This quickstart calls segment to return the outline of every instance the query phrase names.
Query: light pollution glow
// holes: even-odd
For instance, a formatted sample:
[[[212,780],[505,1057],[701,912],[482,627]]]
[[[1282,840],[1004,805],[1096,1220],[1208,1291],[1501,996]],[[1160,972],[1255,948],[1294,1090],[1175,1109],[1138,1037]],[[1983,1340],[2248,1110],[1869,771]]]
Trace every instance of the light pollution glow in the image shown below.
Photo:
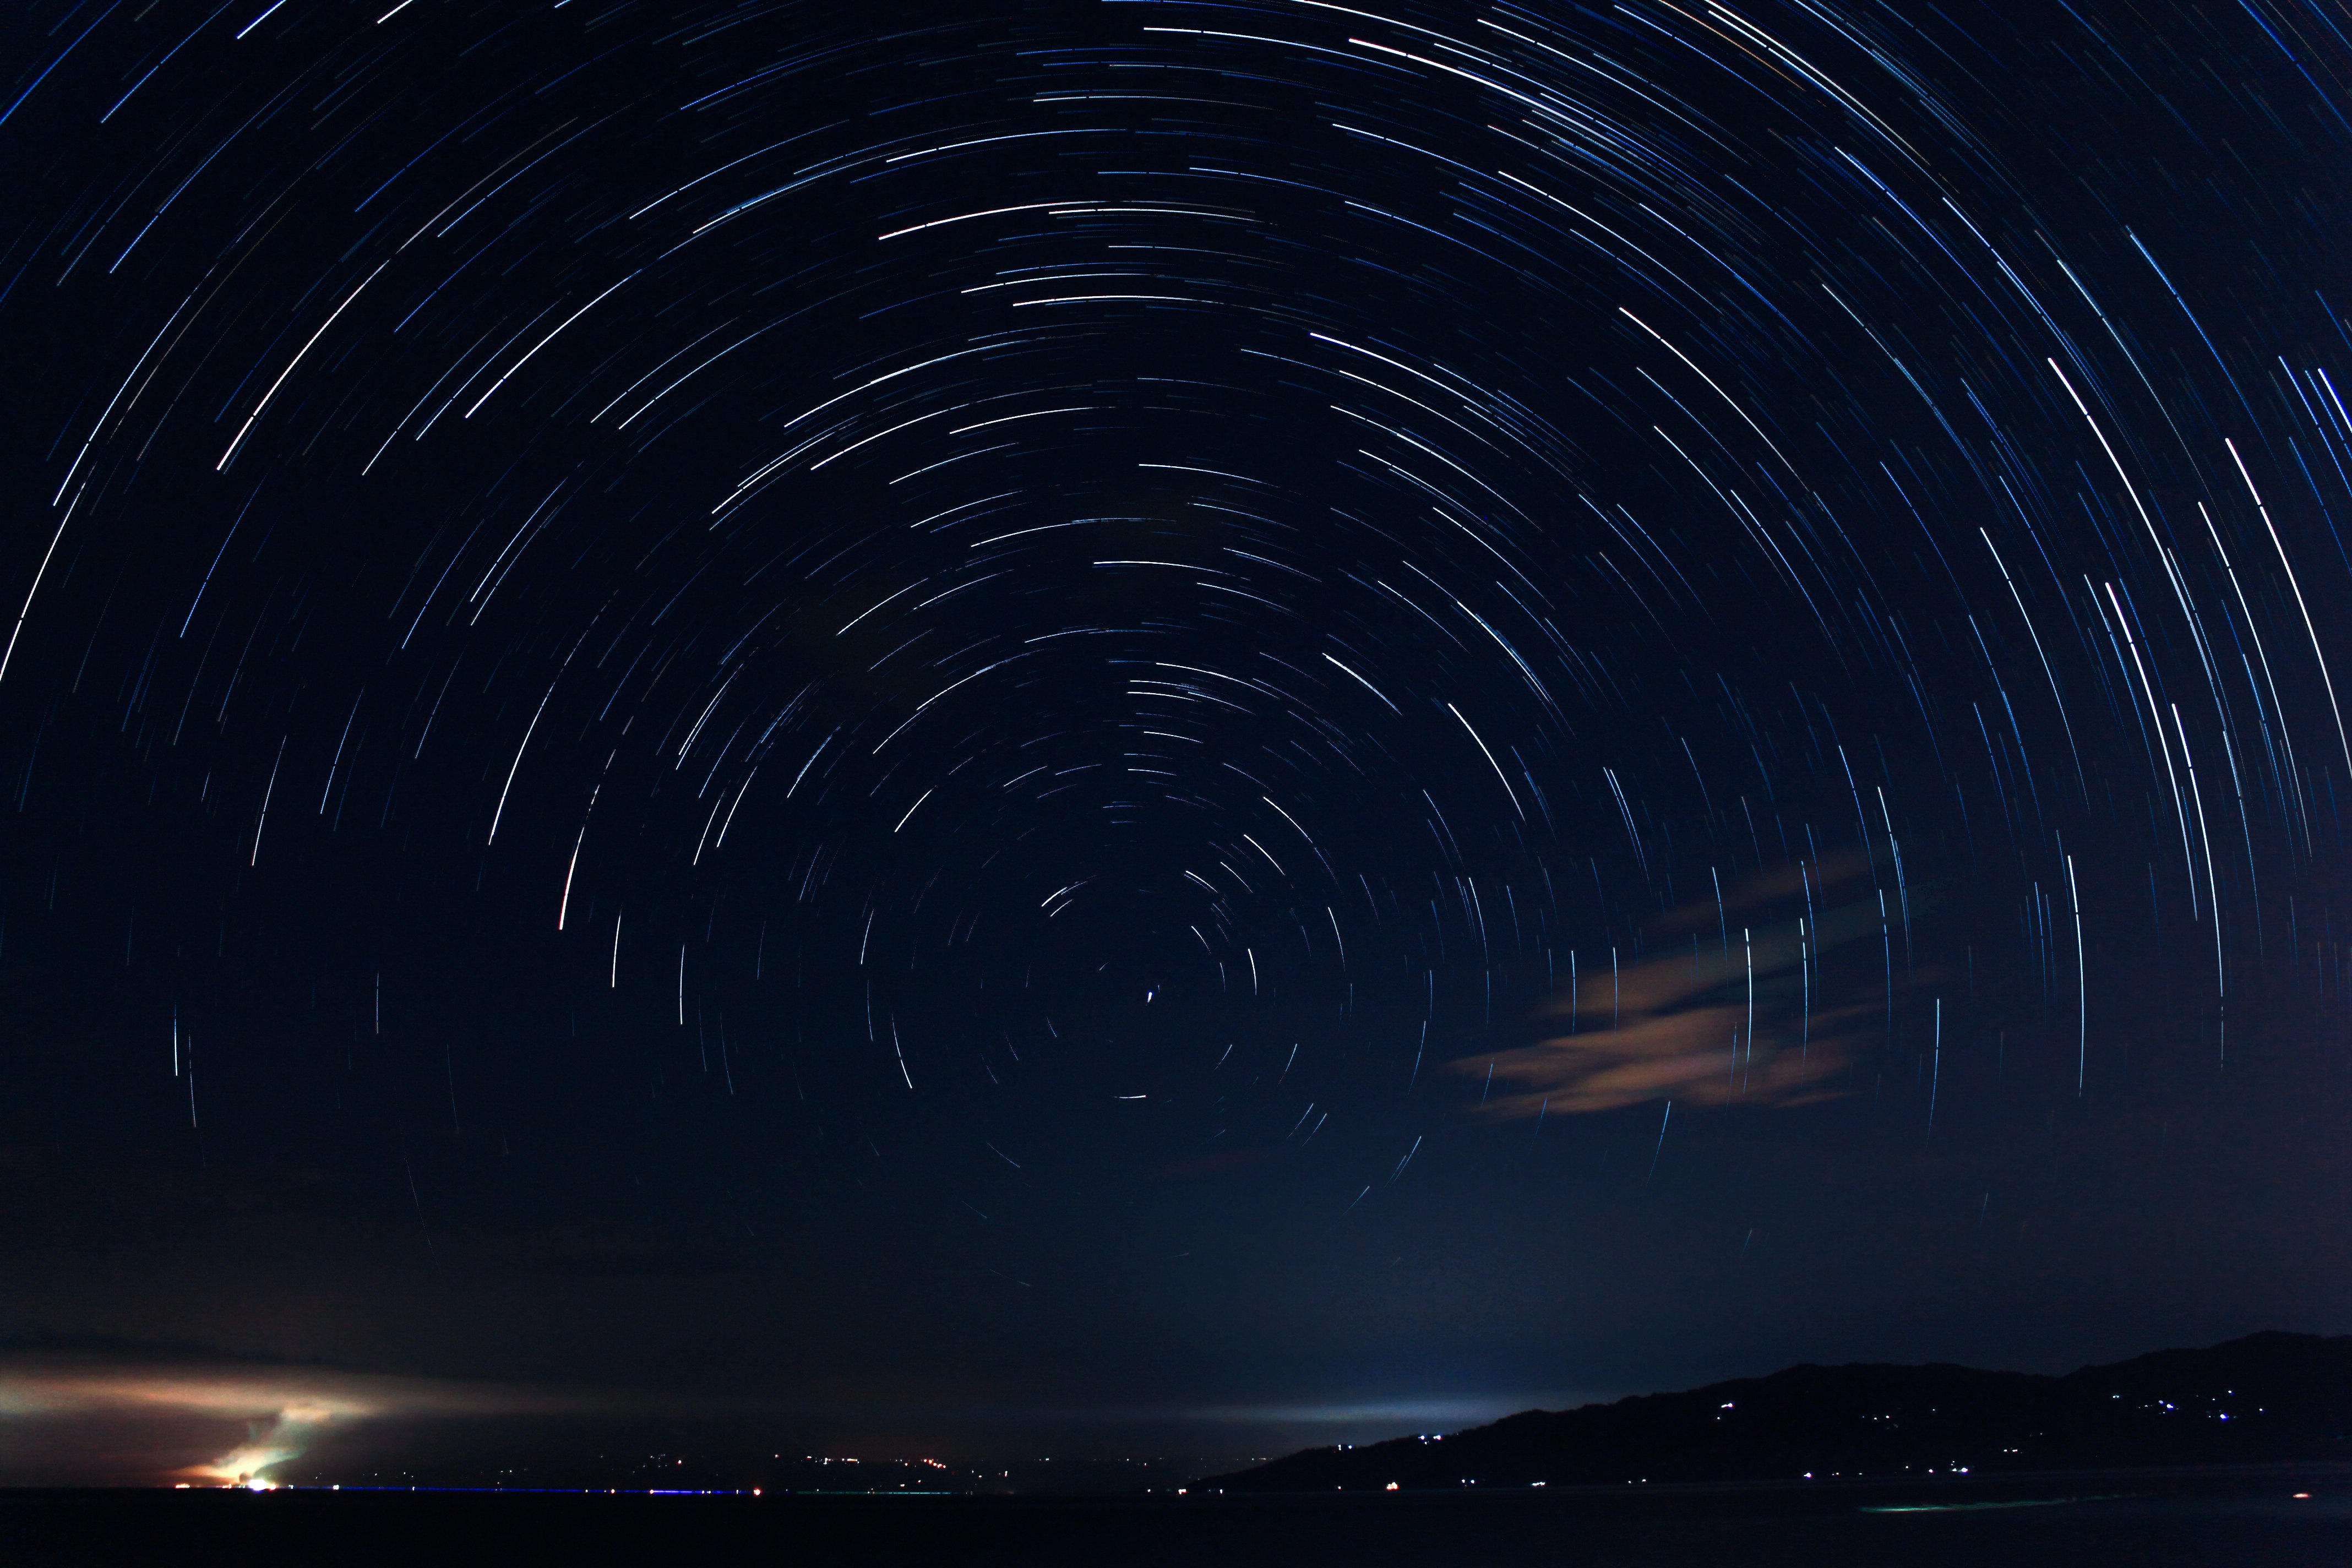
[[[267,1485],[276,1468],[300,1456],[331,1431],[346,1431],[363,1422],[394,1416],[515,1415],[610,1408],[605,1399],[428,1379],[365,1375],[308,1368],[106,1367],[70,1360],[36,1360],[0,1368],[0,1421],[13,1425],[64,1417],[110,1417],[127,1424],[194,1417],[246,1423],[247,1437],[215,1458],[167,1470],[160,1479],[195,1485]]]

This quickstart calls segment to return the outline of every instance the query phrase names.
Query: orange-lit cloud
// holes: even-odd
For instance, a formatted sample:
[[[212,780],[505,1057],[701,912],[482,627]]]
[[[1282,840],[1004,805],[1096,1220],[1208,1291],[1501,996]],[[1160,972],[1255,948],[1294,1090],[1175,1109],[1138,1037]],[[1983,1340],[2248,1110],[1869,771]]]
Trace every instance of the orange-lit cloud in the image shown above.
[[[1504,1118],[1604,1110],[1668,1098],[1701,1104],[1797,1105],[1843,1093],[1855,1026],[1881,1014],[1870,1004],[1826,1004],[1819,987],[1822,955],[1863,938],[1881,938],[1886,919],[1876,894],[1856,899],[1850,886],[1865,867],[1857,855],[1822,865],[1767,873],[1727,889],[1724,900],[1685,905],[1660,918],[1654,931],[1669,938],[1701,932],[1695,947],[1608,968],[1587,965],[1571,997],[1550,1009],[1547,1022],[1568,1030],[1521,1048],[1457,1059],[1453,1070],[1492,1078],[1484,1114]],[[1793,898],[1809,894],[1813,914],[1789,910]]]

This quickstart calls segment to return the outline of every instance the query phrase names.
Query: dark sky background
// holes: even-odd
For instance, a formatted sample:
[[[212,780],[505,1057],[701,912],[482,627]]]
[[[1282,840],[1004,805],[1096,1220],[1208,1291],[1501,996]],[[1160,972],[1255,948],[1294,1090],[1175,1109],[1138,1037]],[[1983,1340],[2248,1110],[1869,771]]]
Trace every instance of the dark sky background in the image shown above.
[[[340,1479],[490,1454],[550,1479],[597,1447],[949,1455],[1258,1453],[1831,1359],[1944,1359],[2048,1370],[2259,1329],[2352,1329],[2347,1192],[2352,283],[2346,276],[2352,16],[2315,0],[2199,4],[1077,4],[27,0],[5,22],[0,288],[9,417],[0,427],[0,1475],[132,1480],[253,1469]]]

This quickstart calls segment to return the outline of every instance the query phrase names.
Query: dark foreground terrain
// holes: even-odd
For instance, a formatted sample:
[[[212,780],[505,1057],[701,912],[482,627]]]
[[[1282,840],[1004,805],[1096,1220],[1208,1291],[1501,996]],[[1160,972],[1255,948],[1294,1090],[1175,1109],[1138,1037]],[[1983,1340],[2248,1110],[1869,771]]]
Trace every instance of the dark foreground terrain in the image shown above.
[[[493,1563],[1058,1564],[1469,1565],[1544,1564],[1615,1568],[1901,1566],[2205,1568],[2249,1563],[2336,1568],[2352,1562],[2352,1468],[2268,1467],[2207,1471],[2107,1472],[1896,1484],[1573,1489],[1072,1499],[333,1492],[27,1491],[0,1494],[0,1552],[12,1565],[198,1562],[443,1564]]]
[[[2105,1468],[2352,1462],[2352,1338],[2264,1332],[2202,1349],[2168,1350],[2058,1377],[1945,1365],[1803,1365],[1769,1375],[1559,1412],[1530,1411],[1466,1431],[1303,1451],[1265,1465],[1195,1483],[1202,1490],[1286,1492],[1507,1486],[1752,1482]]]

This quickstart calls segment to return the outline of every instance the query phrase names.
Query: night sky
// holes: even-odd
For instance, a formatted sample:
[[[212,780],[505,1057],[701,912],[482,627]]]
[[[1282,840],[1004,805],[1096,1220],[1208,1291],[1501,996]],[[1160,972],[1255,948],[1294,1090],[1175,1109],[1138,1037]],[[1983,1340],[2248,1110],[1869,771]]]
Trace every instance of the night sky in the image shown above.
[[[589,0],[30,0],[8,9],[0,88],[0,1479],[163,1479],[251,1437],[292,1478],[492,1453],[551,1475],[565,1442],[877,1455],[1256,1454],[1823,1360],[1937,1359],[2050,1370],[2265,1328],[2352,1330],[2346,1121],[2352,1105],[2352,16],[2324,0],[1999,5],[1891,0],[934,5]]]

